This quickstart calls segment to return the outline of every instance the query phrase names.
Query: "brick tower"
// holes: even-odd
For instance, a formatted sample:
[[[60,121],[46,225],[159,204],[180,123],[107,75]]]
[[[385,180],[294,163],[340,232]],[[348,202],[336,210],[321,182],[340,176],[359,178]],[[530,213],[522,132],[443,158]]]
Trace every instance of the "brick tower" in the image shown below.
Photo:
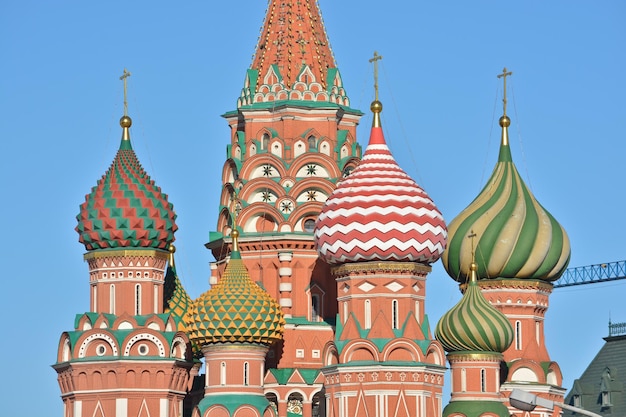
[[[376,99],[371,106],[374,116],[370,139],[362,161],[352,173],[341,182],[327,201],[318,220],[315,233],[320,254],[332,267],[331,272],[337,283],[339,311],[334,341],[326,346],[324,353],[324,373],[328,416],[434,416],[441,414],[443,377],[445,366],[443,348],[431,335],[428,320],[424,312],[427,274],[431,271],[430,265],[439,259],[446,245],[446,227],[441,214],[427,194],[396,163],[385,142],[380,119],[382,104]]]
[[[211,233],[208,246],[216,260],[212,268],[212,285],[221,281],[231,251],[232,203],[236,198],[239,223],[241,257],[253,281],[258,283],[279,302],[286,320],[283,342],[277,344],[268,352],[265,391],[282,416],[288,411],[310,415],[323,401],[322,378],[318,370],[323,366],[322,353],[325,345],[333,340],[333,326],[336,314],[336,285],[327,265],[318,259],[313,238],[314,225],[323,204],[341,178],[349,173],[360,159],[361,150],[356,141],[356,128],[362,112],[352,109],[330,47],[317,3],[313,0],[270,0],[251,68],[247,70],[236,110],[223,114],[230,128],[230,138],[222,178],[223,184],[216,232]]]
[[[512,160],[508,134],[510,120],[506,113],[506,77],[512,73],[505,71],[499,77],[504,78],[504,113],[499,121],[502,131],[498,161],[490,178],[480,194],[449,225],[449,246],[442,258],[443,264],[449,275],[463,285],[470,274],[470,265],[472,261],[471,245],[466,237],[471,231],[477,235],[475,254],[478,282],[486,298],[508,317],[514,330],[514,341],[504,353],[504,359],[508,366],[508,374],[502,387],[502,391],[510,391],[514,388],[521,388],[552,400],[562,402],[565,391],[561,386],[562,375],[558,364],[550,359],[546,347],[544,335],[544,319],[549,303],[549,296],[553,287],[551,283],[559,278],[566,268],[570,258],[570,245],[566,232],[550,213],[540,205],[521,178]],[[559,409],[552,412],[537,407],[532,416],[559,415]]]
[[[164,291],[165,271],[176,228],[173,206],[142,168],[131,146],[129,129],[133,121],[126,114],[121,118],[122,136],[120,147],[111,166],[88,195],[77,216],[79,239],[86,247],[85,259],[89,267],[90,293],[90,311],[76,316],[74,331],[63,332],[59,344],[57,362],[53,367],[57,371],[64,407],[64,417],[114,417],[163,415],[178,417],[183,415],[183,400],[198,366],[194,364],[190,342],[186,334],[179,330],[181,315],[170,309],[173,305],[171,295],[176,293],[178,311],[189,299],[179,281],[175,282],[167,299]]]

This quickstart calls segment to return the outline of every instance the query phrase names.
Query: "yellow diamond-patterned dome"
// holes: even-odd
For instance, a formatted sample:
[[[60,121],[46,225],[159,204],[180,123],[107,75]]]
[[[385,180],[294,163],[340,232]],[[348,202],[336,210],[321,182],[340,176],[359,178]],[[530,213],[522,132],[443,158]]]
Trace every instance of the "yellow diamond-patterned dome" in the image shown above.
[[[282,338],[285,322],[280,306],[266,291],[252,281],[238,251],[232,251],[231,259],[220,281],[208,291],[204,293],[195,301],[186,317],[188,333],[191,340],[201,346],[218,343],[249,343],[271,345]]]

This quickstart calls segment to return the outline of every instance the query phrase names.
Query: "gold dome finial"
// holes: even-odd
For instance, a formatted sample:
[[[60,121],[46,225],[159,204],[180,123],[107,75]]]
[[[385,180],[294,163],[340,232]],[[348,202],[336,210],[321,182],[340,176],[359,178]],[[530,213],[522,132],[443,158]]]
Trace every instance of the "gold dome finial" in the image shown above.
[[[124,68],[124,72],[120,78],[123,82],[124,100],[124,114],[120,120],[120,125],[123,129],[122,140],[125,141],[129,141],[130,139],[129,129],[132,124],[132,119],[128,115],[127,90],[127,78],[132,74]]]
[[[378,61],[384,58],[375,51],[373,58],[370,59],[369,62],[374,64],[374,81],[375,99],[372,103],[370,108],[374,115],[373,120],[372,127],[381,127],[380,113],[381,113],[383,108],[382,104],[379,100],[378,77]]]
[[[173,268],[175,267],[174,256],[175,251],[176,253],[176,249],[174,245],[172,244],[171,243],[168,247],[168,253],[169,251],[168,258],[168,262],[170,267]]]
[[[477,235],[476,234],[472,229],[467,237],[472,240],[471,241],[471,253],[470,276],[470,282],[476,282],[477,280],[477,276],[478,266],[475,261],[475,239]]]

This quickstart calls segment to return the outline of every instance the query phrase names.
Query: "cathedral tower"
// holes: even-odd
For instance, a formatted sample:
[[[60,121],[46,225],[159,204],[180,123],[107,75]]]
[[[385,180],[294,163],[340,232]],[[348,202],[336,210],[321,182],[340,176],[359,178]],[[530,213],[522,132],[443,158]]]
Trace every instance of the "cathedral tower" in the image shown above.
[[[270,0],[252,64],[245,74],[244,84],[237,101],[237,108],[223,115],[230,128],[230,143],[227,147],[222,177],[223,187],[219,203],[217,231],[210,234],[208,246],[215,258],[211,280],[214,285],[221,280],[232,250],[233,206],[239,220],[241,257],[251,277],[279,302],[286,321],[284,339],[269,351],[267,361],[270,371],[265,382],[266,391],[279,408],[309,412],[323,399],[321,369],[323,347],[333,339],[333,326],[336,314],[336,284],[330,275],[328,265],[318,259],[313,238],[313,228],[322,206],[339,181],[352,170],[360,158],[361,150],[356,140],[356,128],[362,113],[352,108],[329,44],[317,2],[313,0]]]
[[[164,415],[179,417],[183,415],[183,400],[198,366],[193,362],[191,345],[186,334],[181,331],[181,314],[164,313],[164,305],[171,307],[170,300],[164,297],[164,275],[176,227],[174,210],[167,198],[143,170],[130,143],[131,118],[127,114],[125,104],[125,115],[121,118],[122,140],[113,163],[81,205],[76,230],[87,251],[84,257],[89,266],[90,294],[90,311],[76,316],[75,329],[64,333],[59,343],[56,370],[64,404],[64,417],[114,417]],[[177,292],[181,301],[186,294],[180,285]],[[130,74],[125,71],[123,77],[126,94],[126,77]]]
[[[233,245],[230,260],[220,281],[196,300],[186,318],[190,339],[201,348],[205,359],[206,377],[204,397],[192,413],[193,417],[226,417],[230,416],[269,417],[277,415],[277,411],[267,399],[264,392],[265,358],[269,347],[282,339],[285,324],[282,312],[277,302],[264,290],[255,283],[251,281],[238,249],[238,230],[234,229],[231,236]]]
[[[493,173],[484,188],[471,204],[458,215],[449,225],[449,246],[442,258],[444,267],[451,277],[463,284],[470,275],[472,252],[467,236],[472,230],[477,236],[475,255],[478,283],[485,297],[508,317],[514,330],[513,344],[504,353],[504,359],[508,365],[508,375],[502,389],[507,392],[515,388],[523,388],[554,401],[562,402],[565,390],[561,387],[562,375],[558,364],[550,359],[546,347],[544,335],[544,319],[549,303],[549,296],[553,287],[551,283],[559,278],[566,268],[570,258],[570,246],[568,237],[564,229],[548,211],[540,205],[521,178],[513,161],[509,144],[508,130],[510,120],[506,113],[506,77],[512,74],[505,69],[499,77],[504,78],[504,113],[499,122],[502,129],[499,157]],[[533,415],[549,412],[538,408]],[[553,415],[558,416],[558,409]]]
[[[337,283],[339,310],[335,338],[324,350],[324,373],[327,402],[327,416],[440,416],[442,403],[441,394],[445,369],[444,353],[440,344],[432,338],[425,310],[426,278],[431,269],[430,265],[439,259],[446,246],[446,226],[440,213],[428,195],[398,166],[385,142],[380,117],[383,105],[376,98],[371,107],[374,115],[370,138],[363,159],[354,171],[342,181],[328,199],[316,224],[315,234],[320,255],[332,266],[331,272]]]

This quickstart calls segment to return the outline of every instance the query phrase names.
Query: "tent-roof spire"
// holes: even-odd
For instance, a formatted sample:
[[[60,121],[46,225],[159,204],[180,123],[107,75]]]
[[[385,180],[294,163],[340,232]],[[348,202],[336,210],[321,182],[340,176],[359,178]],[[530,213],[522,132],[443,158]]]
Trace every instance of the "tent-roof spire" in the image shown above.
[[[304,65],[308,65],[311,69],[315,78],[325,86],[327,70],[336,66],[317,2],[313,0],[270,0],[251,68],[258,70],[263,77],[271,65],[276,65],[285,80],[285,84],[291,86]]]

